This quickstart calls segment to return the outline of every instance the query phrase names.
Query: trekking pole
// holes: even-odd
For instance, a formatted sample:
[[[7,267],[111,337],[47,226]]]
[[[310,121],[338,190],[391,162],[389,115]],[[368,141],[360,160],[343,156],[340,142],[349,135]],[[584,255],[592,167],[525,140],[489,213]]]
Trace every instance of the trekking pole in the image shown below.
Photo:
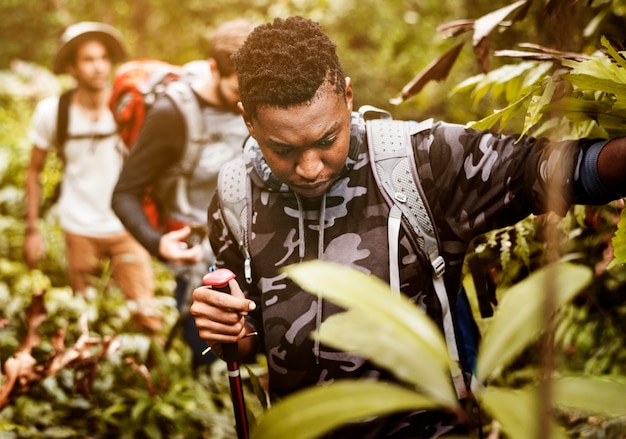
[[[238,439],[248,439],[248,428],[242,383],[239,366],[239,353],[237,343],[222,343],[222,353],[227,365],[231,395],[233,406]],[[215,290],[230,293],[228,282],[236,277],[233,272],[222,267],[217,270],[210,272],[203,277],[203,284],[210,286]]]

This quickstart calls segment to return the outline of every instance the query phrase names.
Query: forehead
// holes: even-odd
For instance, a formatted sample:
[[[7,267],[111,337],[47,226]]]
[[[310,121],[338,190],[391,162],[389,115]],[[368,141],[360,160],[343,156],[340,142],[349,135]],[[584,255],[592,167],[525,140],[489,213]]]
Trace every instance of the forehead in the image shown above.
[[[296,145],[300,143],[315,142],[347,123],[350,119],[350,112],[343,94],[339,94],[333,91],[325,91],[317,94],[311,101],[301,104],[287,107],[263,106],[258,107],[256,116],[253,122],[256,134],[263,138],[258,140],[269,140],[280,143]]]
[[[76,52],[76,56],[84,56],[96,53],[108,53],[107,46],[101,41],[97,39],[90,39],[83,42],[77,47]]]

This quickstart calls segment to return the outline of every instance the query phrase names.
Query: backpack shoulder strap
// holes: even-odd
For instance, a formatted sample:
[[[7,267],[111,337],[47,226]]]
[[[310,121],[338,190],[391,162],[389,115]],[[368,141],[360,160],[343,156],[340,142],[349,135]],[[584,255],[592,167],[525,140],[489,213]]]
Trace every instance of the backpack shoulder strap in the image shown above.
[[[206,137],[204,123],[199,103],[190,85],[182,81],[173,81],[168,85],[166,93],[178,108],[184,118],[187,130],[186,137],[186,143],[183,151],[183,155],[176,170],[177,179],[176,184],[176,197],[178,205],[182,213],[188,213],[192,211],[188,200],[187,191],[187,184],[198,160],[202,146]]]
[[[68,137],[69,115],[69,109],[71,101],[71,98],[75,90],[73,88],[62,93],[59,98],[56,129],[56,137],[58,148],[58,153],[62,161],[65,162],[64,147]]]
[[[439,242],[437,232],[433,225],[429,206],[425,202],[425,197],[418,179],[410,136],[431,129],[433,122],[432,118],[421,122],[393,120],[387,112],[370,107],[362,108],[358,111],[364,112],[373,111],[383,112],[382,119],[373,119],[366,122],[369,151],[375,178],[391,208],[390,217],[391,226],[390,231],[390,245],[396,245],[402,217],[409,223],[413,232],[417,239],[418,248],[426,254],[433,267],[433,275],[441,279],[445,270],[445,262],[439,254]],[[390,272],[392,287],[399,292],[399,280],[397,276],[397,259],[394,264],[395,269]],[[397,251],[390,252],[390,258],[397,258]]]
[[[249,285],[252,281],[251,270],[251,259],[249,251],[248,232],[248,204],[250,187],[249,187],[247,174],[243,156],[239,154],[236,158],[224,164],[220,169],[218,176],[217,194],[222,210],[223,218],[232,234],[233,234],[241,251],[244,256],[244,272],[246,281]]]
[[[432,282],[441,306],[444,334],[449,353],[452,360],[451,373],[457,394],[460,399],[467,397],[467,389],[461,368],[453,320],[443,276],[445,269],[445,261],[439,253],[439,242],[437,232],[433,225],[431,212],[426,200],[418,178],[411,140],[411,135],[432,129],[433,120],[429,119],[419,123],[408,121],[392,120],[388,114],[384,118],[368,120],[366,124],[369,151],[374,175],[390,207],[388,223],[389,256],[390,270],[390,285],[395,291],[400,292],[399,281],[398,240],[403,218],[408,222],[413,233],[408,233],[417,239],[418,248],[426,254],[432,266]],[[367,106],[363,111],[378,110]]]
[[[187,175],[191,174],[197,161],[203,141],[206,137],[204,123],[201,110],[200,105],[191,87],[188,83],[181,81],[173,81],[168,85],[166,93],[173,101],[179,109],[185,121],[187,129],[185,152],[180,163],[181,173]]]

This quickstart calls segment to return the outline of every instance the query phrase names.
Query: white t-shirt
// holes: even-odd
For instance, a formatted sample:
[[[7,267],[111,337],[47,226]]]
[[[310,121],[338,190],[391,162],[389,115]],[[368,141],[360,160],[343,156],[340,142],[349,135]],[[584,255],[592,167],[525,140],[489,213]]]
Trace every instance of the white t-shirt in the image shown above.
[[[117,130],[112,113],[108,112],[95,123],[85,117],[77,106],[70,105],[68,137],[63,149],[66,158],[58,208],[59,221],[64,230],[74,234],[93,237],[111,236],[123,232],[124,227],[111,208],[111,197],[123,164],[124,146],[118,135],[109,135]],[[49,97],[38,104],[33,117],[29,138],[36,147],[48,151],[57,147],[56,129],[59,97]]]

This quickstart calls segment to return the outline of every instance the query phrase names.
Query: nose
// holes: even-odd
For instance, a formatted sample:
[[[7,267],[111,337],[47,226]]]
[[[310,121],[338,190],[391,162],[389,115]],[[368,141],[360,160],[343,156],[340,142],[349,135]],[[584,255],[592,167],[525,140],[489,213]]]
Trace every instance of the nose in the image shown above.
[[[307,149],[301,154],[298,162],[296,168],[296,173],[302,178],[309,181],[315,181],[321,173],[324,165],[322,161],[317,153],[314,149]]]
[[[95,69],[97,73],[108,73],[109,70],[110,72],[110,68],[111,64],[109,60],[102,58],[104,59],[99,59],[95,61],[94,66],[95,64]]]

